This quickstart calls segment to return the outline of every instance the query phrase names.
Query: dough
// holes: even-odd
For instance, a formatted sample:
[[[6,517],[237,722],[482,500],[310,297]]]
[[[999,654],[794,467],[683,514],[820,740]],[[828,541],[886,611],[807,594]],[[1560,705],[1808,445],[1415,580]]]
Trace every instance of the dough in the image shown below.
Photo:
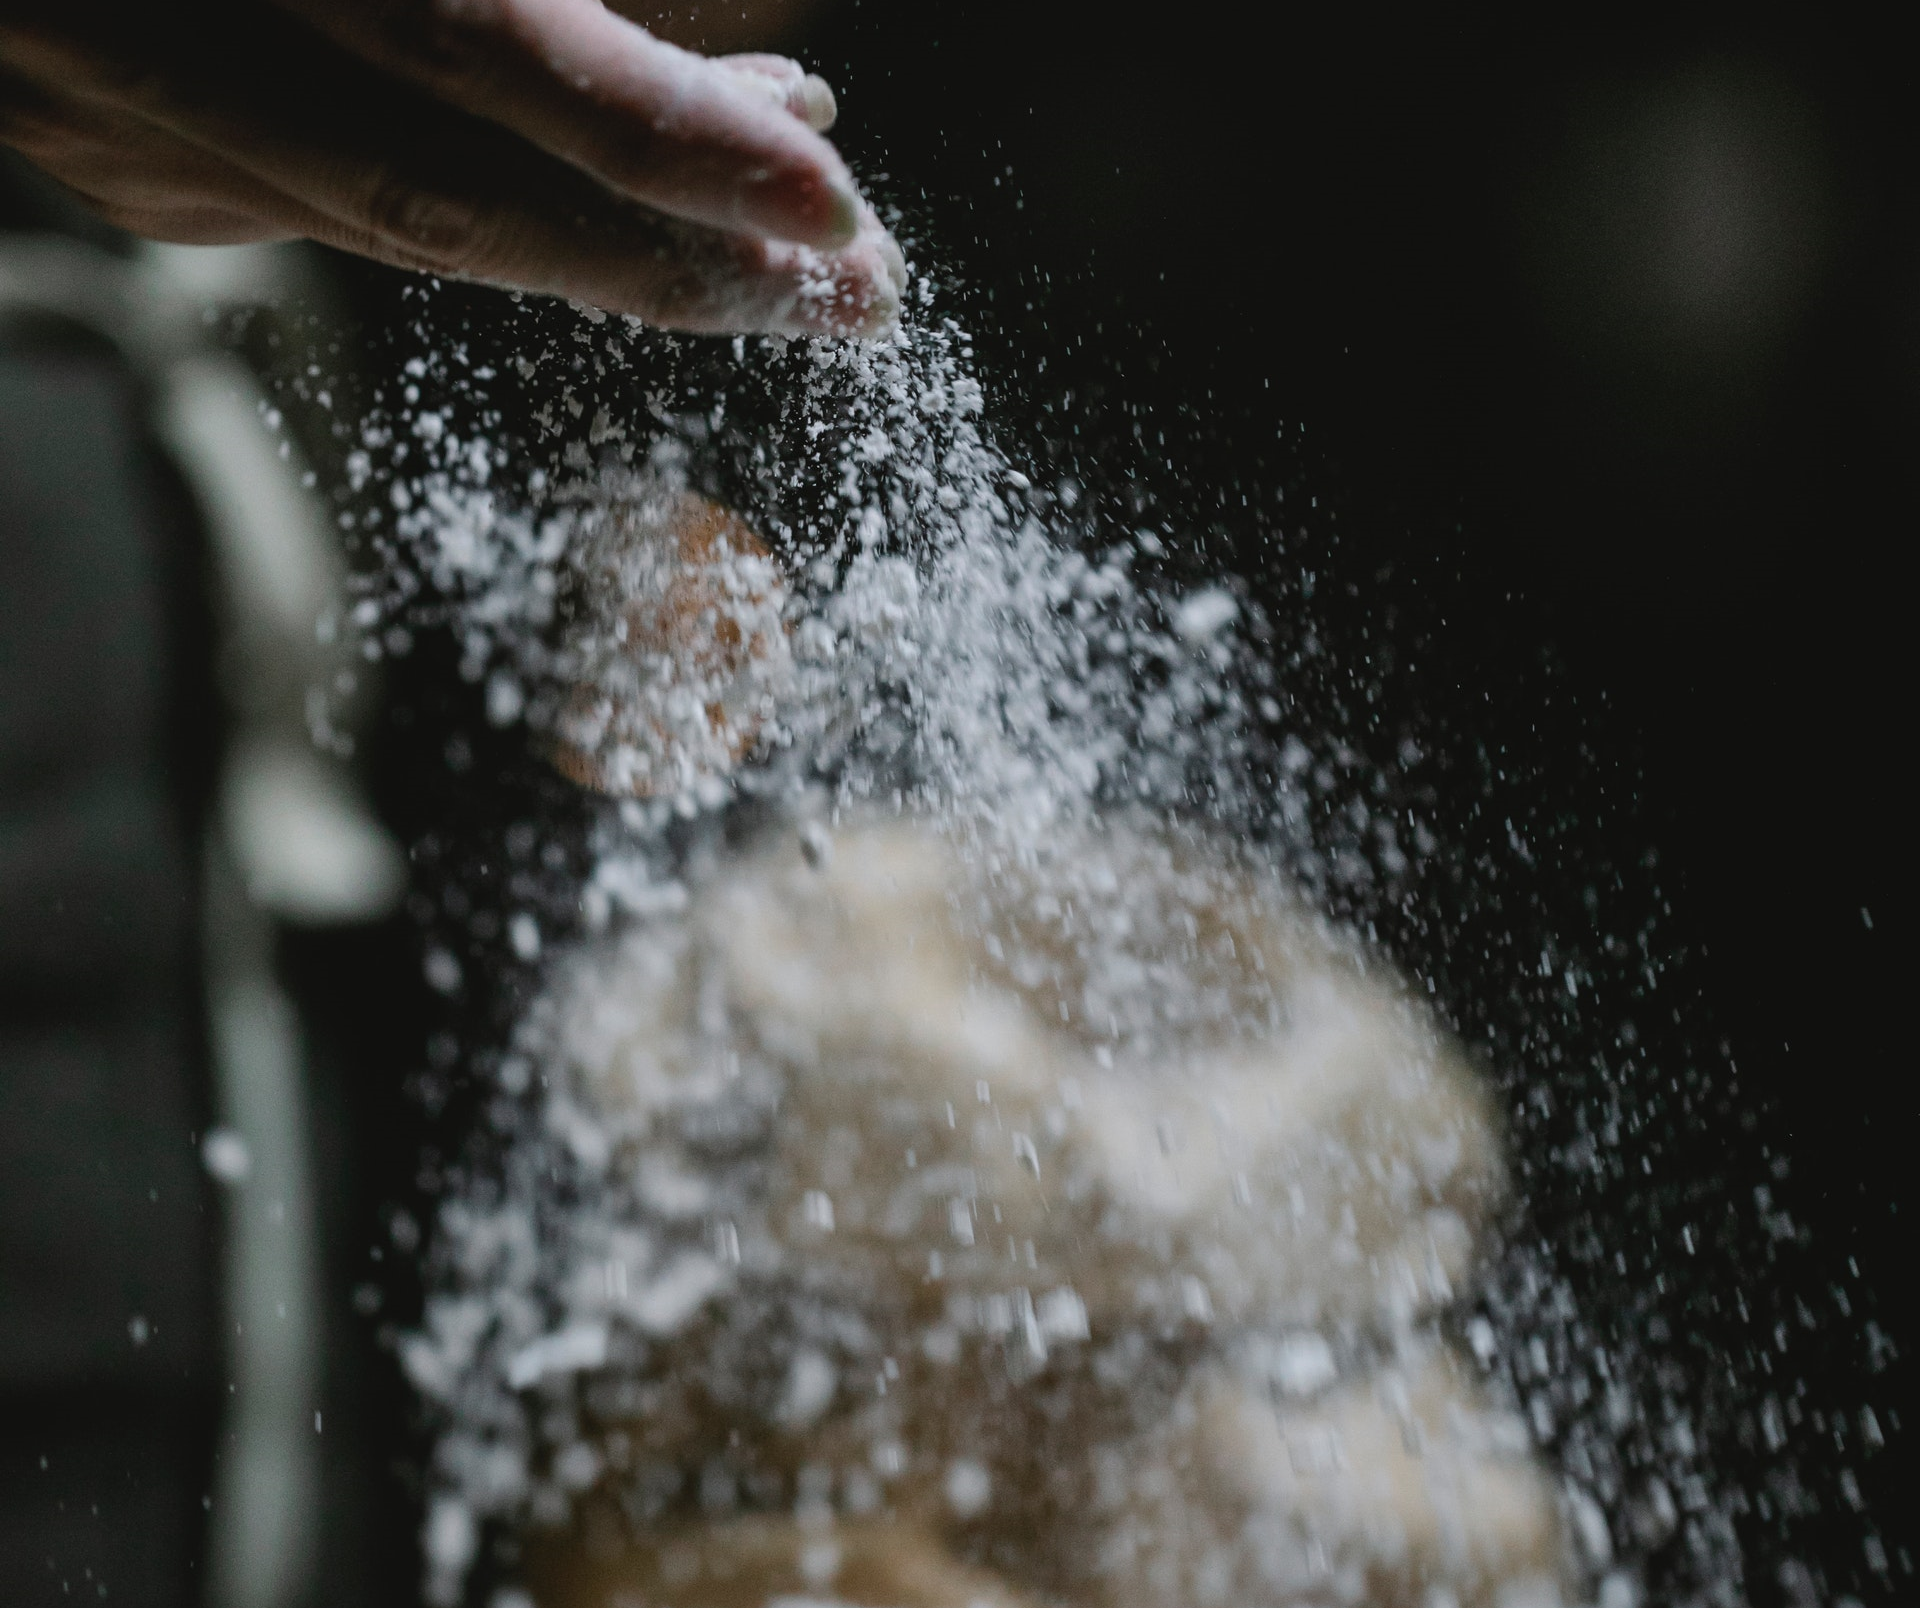
[[[562,969],[530,1022],[553,1093],[548,1122],[635,1212],[583,1252],[573,1317],[633,1342],[579,1391],[582,1433],[600,1437],[580,1512],[625,1513],[629,1541],[590,1543],[580,1528],[535,1543],[548,1608],[1067,1603],[1085,1608],[1556,1603],[1571,1585],[1558,1512],[1520,1424],[1495,1410],[1428,1331],[1465,1279],[1505,1184],[1497,1126],[1482,1082],[1416,999],[1306,911],[1278,879],[1213,841],[1114,824],[1061,833],[1045,863],[1006,864],[911,821],[874,819],[772,838],[699,876],[683,912],[587,948]]]
[[[1505,1187],[1495,1126],[1480,1082],[1421,1010],[1317,928],[1277,887],[1214,873],[1181,894],[1210,927],[1184,943],[1186,967],[1223,1002],[1210,1016],[1128,1032],[1089,1030],[1080,1005],[1114,984],[1085,974],[1131,966],[1059,942],[1060,923],[1021,922],[1035,878],[982,887],[941,840],[913,825],[868,825],[841,832],[829,862],[817,868],[790,842],[735,865],[698,892],[690,928],[668,963],[652,930],[595,963],[588,999],[617,995],[632,1019],[610,1031],[591,1005],[596,1043],[574,1034],[573,1062],[602,1110],[646,1125],[661,1100],[728,1097],[697,1072],[717,1037],[760,1070],[774,1143],[766,1207],[768,1232],[796,1254],[921,1287],[926,1304],[952,1292],[1071,1291],[1092,1320],[1396,1326],[1450,1298]],[[1072,849],[1130,873],[1171,870],[1149,841],[1115,829]]]

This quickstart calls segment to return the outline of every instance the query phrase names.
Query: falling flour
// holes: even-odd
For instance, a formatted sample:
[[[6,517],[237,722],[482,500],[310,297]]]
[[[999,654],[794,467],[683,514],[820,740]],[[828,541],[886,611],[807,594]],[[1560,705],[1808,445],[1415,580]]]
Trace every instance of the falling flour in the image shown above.
[[[926,281],[903,330],[881,342],[758,345],[768,405],[733,428],[685,382],[712,354],[592,319],[567,337],[604,378],[546,421],[553,467],[524,473],[475,420],[413,404],[369,425],[355,476],[392,464],[385,555],[358,622],[399,650],[422,621],[450,628],[489,714],[602,796],[576,939],[545,947],[529,915],[505,926],[544,981],[499,1058],[489,1165],[441,1208],[426,1317],[401,1356],[437,1427],[424,1541],[429,1600],[673,1606],[1069,1604],[1106,1608],[1335,1603],[1632,1608],[1646,1550],[1690,1522],[1699,1602],[1739,1601],[1738,1566],[1697,1448],[1669,1448],[1663,1478],[1632,1477],[1610,1447],[1645,1413],[1633,1357],[1615,1357],[1606,1396],[1555,1397],[1527,1356],[1579,1330],[1570,1295],[1517,1243],[1507,1139],[1489,1082],[1412,988],[1316,902],[1340,874],[1316,831],[1311,732],[1276,737],[1258,711],[1274,673],[1251,599],[1224,581],[1172,596],[1134,578],[1173,533],[1109,527],[1071,485],[1024,472],[994,440],[965,332],[932,314]],[[621,364],[646,355],[623,406]]]

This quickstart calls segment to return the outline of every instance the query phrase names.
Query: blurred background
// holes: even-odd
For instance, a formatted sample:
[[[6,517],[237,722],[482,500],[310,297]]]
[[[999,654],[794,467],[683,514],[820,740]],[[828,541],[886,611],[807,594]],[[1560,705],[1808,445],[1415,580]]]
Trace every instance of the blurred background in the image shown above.
[[[1906,709],[1901,551],[1915,534],[1920,375],[1920,198],[1911,57],[1879,9],[1669,7],[1652,16],[1231,7],[1131,16],[1083,4],[682,6],[660,26],[696,48],[788,48],[837,86],[841,143],[971,332],[1002,436],[1133,519],[1187,532],[1167,579],[1233,571],[1272,618],[1293,720],[1348,744],[1382,803],[1418,812],[1443,848],[1368,915],[1510,1079],[1533,1213],[1589,1310],[1659,1338],[1715,1427],[1756,1604],[1910,1601],[1912,1081],[1909,860],[1896,784]],[[486,881],[505,822],[569,807],[485,720],[445,646],[426,641],[357,693],[358,737],[305,762],[303,687],[341,672],[298,626],[337,595],[350,553],[284,488],[346,480],[335,432],[423,335],[406,278],[311,250],[248,259],[223,277],[110,237],[17,165],[0,191],[0,1414],[0,1577],[11,1601],[286,1604],[412,1600],[419,1445],[385,1336],[408,1320],[414,1252],[459,1115],[447,1074],[487,1011],[422,981],[423,933],[499,948],[454,887]],[[1631,1177],[1583,1167],[1583,1122],[1630,1084]],[[462,291],[436,317],[506,324],[500,299]],[[305,1515],[286,1533],[245,1519],[243,1490],[272,1490],[261,1512]],[[76,257],[34,257],[52,239],[111,266],[94,297]],[[290,1303],[302,1341],[256,1345]]]

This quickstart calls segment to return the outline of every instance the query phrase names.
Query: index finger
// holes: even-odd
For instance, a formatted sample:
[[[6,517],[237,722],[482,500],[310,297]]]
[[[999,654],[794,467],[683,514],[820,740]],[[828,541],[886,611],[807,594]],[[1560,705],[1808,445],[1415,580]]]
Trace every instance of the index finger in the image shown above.
[[[851,241],[860,221],[859,195],[844,164],[830,144],[723,64],[667,44],[590,0],[276,0],[354,54],[421,85],[446,102],[508,128],[633,199],[677,217],[719,228],[832,249]]]

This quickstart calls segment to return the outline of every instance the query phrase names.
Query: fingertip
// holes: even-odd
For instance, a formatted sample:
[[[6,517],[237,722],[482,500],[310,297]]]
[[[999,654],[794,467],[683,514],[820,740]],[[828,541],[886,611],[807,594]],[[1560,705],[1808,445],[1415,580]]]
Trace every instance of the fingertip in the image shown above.
[[[818,132],[823,132],[832,127],[837,120],[837,101],[831,85],[817,74],[806,74],[798,88],[799,114],[809,127]]]
[[[857,241],[839,252],[823,252],[789,243],[671,223],[635,240],[635,249],[599,265],[590,285],[576,279],[564,292],[660,326],[703,334],[769,333],[796,336],[867,339],[885,337],[898,326],[905,298],[899,252],[869,211]]]
[[[903,298],[883,257],[877,252],[852,252],[822,262],[816,270],[804,275],[797,292],[776,322],[775,332],[791,335],[863,339],[879,339],[893,332],[899,325]]]
[[[866,217],[866,208],[852,181],[834,181],[828,186],[831,208],[830,225],[821,244],[828,249],[837,249],[851,244],[857,236]]]
[[[746,53],[714,58],[737,74],[742,83],[819,133],[831,127],[837,118],[837,101],[831,86],[822,76],[808,72],[789,57],[760,53]]]

